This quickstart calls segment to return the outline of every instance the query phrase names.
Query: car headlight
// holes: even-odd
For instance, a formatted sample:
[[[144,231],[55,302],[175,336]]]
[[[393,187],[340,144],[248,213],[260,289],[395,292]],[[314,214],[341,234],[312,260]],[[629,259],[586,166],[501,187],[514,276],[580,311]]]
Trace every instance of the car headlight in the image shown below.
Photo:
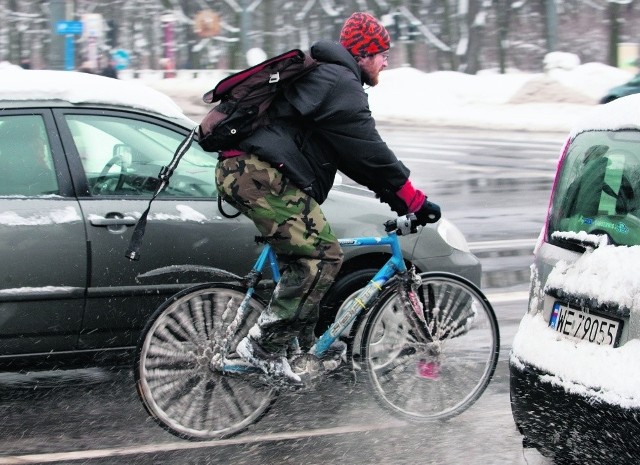
[[[470,252],[469,246],[462,232],[452,223],[444,218],[441,218],[437,226],[437,232],[448,245],[458,250],[465,252]]]

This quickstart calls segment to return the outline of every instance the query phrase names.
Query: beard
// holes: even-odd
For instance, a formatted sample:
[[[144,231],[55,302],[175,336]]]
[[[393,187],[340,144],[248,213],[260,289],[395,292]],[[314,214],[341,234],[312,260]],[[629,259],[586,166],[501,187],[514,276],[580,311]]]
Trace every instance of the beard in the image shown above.
[[[365,84],[372,87],[378,84],[379,82],[379,72],[372,73],[369,69],[363,68],[362,69],[362,79]]]

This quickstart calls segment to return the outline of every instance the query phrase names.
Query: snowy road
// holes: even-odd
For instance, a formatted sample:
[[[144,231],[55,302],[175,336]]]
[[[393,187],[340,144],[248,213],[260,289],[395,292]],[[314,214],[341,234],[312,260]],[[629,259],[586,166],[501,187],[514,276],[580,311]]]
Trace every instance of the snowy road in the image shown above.
[[[134,464],[204,464],[231,463],[241,465],[258,463],[305,464],[343,463],[456,465],[463,463],[474,465],[527,465],[546,463],[525,457],[521,445],[521,437],[515,430],[509,407],[507,357],[513,335],[526,303],[526,293],[521,290],[493,292],[489,294],[500,320],[502,347],[500,361],[495,377],[486,393],[470,410],[448,422],[416,426],[399,421],[382,411],[366,393],[361,382],[354,383],[347,374],[327,379],[317,392],[289,394],[282,396],[263,420],[238,437],[229,440],[197,443],[182,441],[165,432],[147,416],[136,396],[130,370],[111,371],[96,369],[72,372],[49,380],[50,388],[28,382],[28,377],[0,375],[0,386],[5,386],[0,401],[0,414],[4,417],[0,440],[0,465],[33,463]]]

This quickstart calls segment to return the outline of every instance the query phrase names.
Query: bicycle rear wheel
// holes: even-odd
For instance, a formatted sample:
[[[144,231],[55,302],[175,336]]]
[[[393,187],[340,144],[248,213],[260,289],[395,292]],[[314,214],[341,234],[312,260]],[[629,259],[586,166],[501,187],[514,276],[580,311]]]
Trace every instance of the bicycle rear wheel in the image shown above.
[[[417,292],[421,308],[418,315],[410,302],[404,303],[393,288],[383,295],[366,322],[362,342],[363,364],[368,373],[371,386],[380,404],[402,418],[417,422],[447,419],[462,413],[480,397],[492,378],[499,357],[499,332],[497,320],[491,305],[479,289],[466,279],[447,273],[427,273],[420,275],[421,283]]]
[[[245,289],[235,285],[220,283],[199,285],[180,292],[160,306],[150,319],[142,333],[137,349],[134,372],[138,393],[148,413],[164,428],[175,435],[185,439],[200,440],[222,438],[237,434],[262,417],[276,399],[277,391],[272,387],[256,381],[255,375],[228,375],[211,367],[212,356],[219,352],[227,327],[235,317],[237,308],[245,296]],[[232,351],[241,338],[245,336],[264,308],[264,303],[252,296],[249,316],[240,326],[230,345]]]

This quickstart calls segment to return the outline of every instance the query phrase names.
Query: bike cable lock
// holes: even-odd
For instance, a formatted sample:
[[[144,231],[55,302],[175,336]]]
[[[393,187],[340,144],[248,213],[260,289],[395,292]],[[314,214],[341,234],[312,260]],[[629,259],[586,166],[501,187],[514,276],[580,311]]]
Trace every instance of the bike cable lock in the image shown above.
[[[145,233],[147,218],[149,212],[153,201],[166,187],[169,183],[169,180],[183,155],[188,151],[195,137],[198,127],[197,125],[180,144],[177,148],[172,159],[168,165],[162,167],[158,176],[159,182],[151,199],[150,200],[146,209],[138,220],[134,230],[127,250],[125,256],[130,260],[139,260],[140,256],[140,250],[142,239]]]

